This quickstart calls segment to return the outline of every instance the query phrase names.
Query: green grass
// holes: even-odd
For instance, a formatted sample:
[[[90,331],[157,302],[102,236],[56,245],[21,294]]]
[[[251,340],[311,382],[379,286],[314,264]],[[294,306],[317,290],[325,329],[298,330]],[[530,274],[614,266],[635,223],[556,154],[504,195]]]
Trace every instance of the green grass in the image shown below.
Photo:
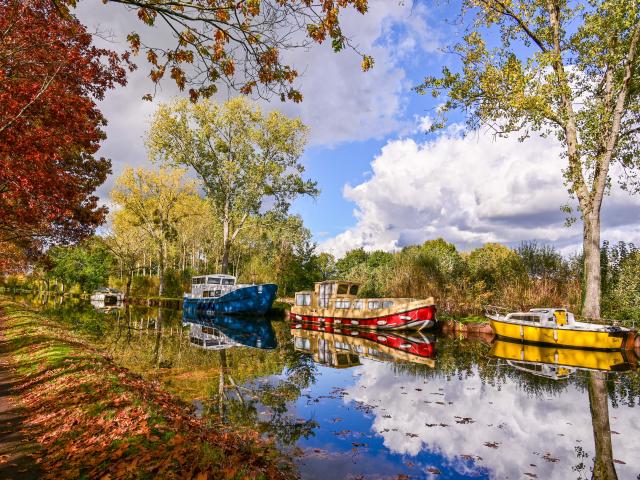
[[[465,324],[484,324],[489,323],[489,319],[483,316],[473,315],[462,316],[450,315],[439,315],[438,319],[442,321],[454,321],[459,322]]]

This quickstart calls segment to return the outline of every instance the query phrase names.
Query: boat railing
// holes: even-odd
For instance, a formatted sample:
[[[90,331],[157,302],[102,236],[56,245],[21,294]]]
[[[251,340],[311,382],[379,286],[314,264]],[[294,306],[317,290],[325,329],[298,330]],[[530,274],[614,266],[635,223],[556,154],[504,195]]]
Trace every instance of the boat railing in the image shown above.
[[[483,305],[483,308],[485,312],[485,314],[490,315],[496,316],[501,315],[505,315],[510,312],[507,308],[493,305]]]

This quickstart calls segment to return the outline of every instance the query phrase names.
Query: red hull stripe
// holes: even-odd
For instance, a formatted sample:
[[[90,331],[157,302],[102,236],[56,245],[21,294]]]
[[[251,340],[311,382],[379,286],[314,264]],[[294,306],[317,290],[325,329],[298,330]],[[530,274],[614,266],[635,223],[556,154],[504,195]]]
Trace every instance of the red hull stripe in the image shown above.
[[[305,315],[290,313],[290,318],[292,321],[321,323],[328,325],[339,326],[337,325],[365,328],[384,329],[421,328],[428,328],[434,326],[436,319],[434,306],[429,306],[408,311],[397,313],[391,315],[368,318],[330,317],[323,317],[311,315]]]

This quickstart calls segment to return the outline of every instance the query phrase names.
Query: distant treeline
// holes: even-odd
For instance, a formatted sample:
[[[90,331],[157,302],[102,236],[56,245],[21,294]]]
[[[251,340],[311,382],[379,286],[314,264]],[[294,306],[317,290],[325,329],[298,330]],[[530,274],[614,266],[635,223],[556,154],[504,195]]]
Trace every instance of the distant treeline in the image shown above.
[[[336,261],[332,254],[318,252],[300,218],[292,216],[257,221],[250,243],[234,250],[231,273],[237,274],[241,282],[278,282],[280,296],[291,296],[295,291],[310,288],[314,282],[334,278],[354,280],[362,283],[361,296],[421,297],[434,296],[441,312],[457,316],[481,313],[483,305],[492,304],[512,308],[528,308],[536,306],[566,306],[579,313],[583,299],[582,258],[578,255],[564,257],[554,247],[526,241],[513,249],[497,243],[489,243],[469,252],[459,252],[454,245],[442,239],[430,240],[420,245],[406,247],[395,253],[380,251],[368,252],[361,248],[352,250]],[[90,292],[102,284],[123,288],[128,278],[103,238],[95,237],[81,245],[70,247],[56,247],[49,252],[46,262],[27,277],[6,276],[3,281],[5,287],[18,286],[55,290]],[[625,319],[640,319],[640,250],[633,245],[622,242],[612,245],[605,241],[601,250],[603,317]],[[168,257],[165,279],[165,296],[179,297],[190,288],[190,276],[215,271],[216,258],[208,258],[201,252],[185,255],[185,248],[176,248]],[[143,297],[156,296],[158,287],[157,260],[150,254],[135,269],[131,278],[131,295]]]

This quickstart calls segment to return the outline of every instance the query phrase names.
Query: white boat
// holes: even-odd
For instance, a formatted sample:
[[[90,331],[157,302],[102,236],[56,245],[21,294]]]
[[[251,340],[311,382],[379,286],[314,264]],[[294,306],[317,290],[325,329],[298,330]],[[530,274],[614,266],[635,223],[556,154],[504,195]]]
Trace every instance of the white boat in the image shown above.
[[[116,289],[106,287],[102,287],[93,292],[90,298],[92,303],[101,304],[105,306],[113,306],[122,303],[124,297],[123,293]]]

